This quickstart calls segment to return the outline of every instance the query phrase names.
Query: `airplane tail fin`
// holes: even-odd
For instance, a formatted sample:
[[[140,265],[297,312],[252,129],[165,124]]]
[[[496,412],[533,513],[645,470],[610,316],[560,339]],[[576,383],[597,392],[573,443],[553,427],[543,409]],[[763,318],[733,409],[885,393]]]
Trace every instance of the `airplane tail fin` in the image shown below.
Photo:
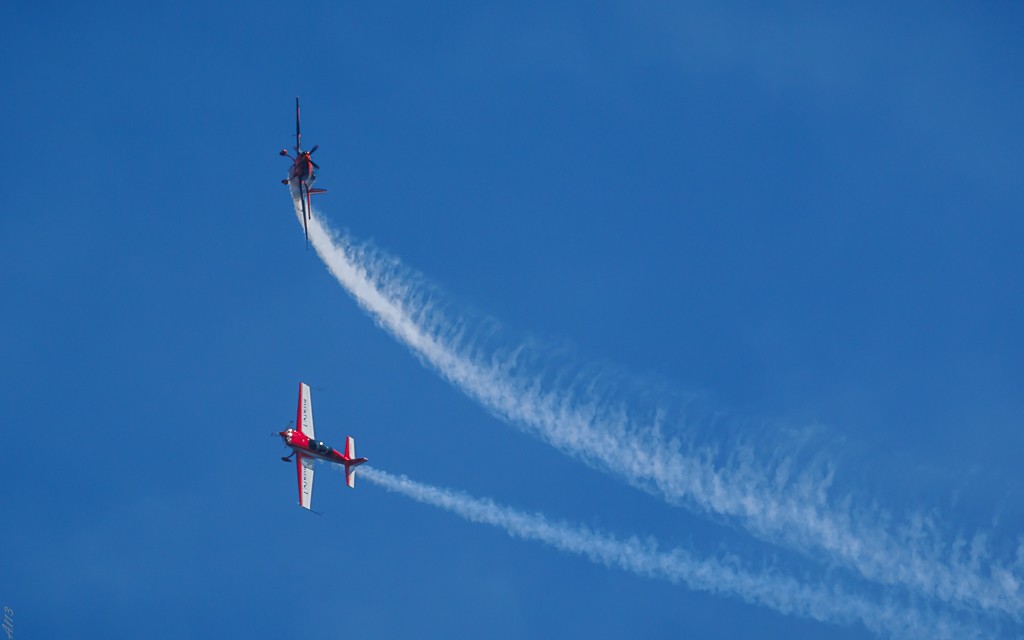
[[[344,453],[345,460],[344,467],[345,465],[346,484],[351,488],[355,488],[355,471],[358,466],[368,461],[368,458],[355,458],[355,445],[354,438],[347,436]]]

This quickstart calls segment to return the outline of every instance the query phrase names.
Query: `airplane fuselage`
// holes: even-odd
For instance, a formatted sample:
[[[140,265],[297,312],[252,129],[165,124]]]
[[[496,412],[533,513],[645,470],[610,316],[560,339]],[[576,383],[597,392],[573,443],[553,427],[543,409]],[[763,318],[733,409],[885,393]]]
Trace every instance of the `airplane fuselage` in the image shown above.
[[[285,445],[294,451],[302,455],[340,464],[344,464],[347,460],[342,453],[320,441],[311,440],[306,436],[300,432],[289,429],[279,433],[283,440]]]
[[[316,174],[312,166],[310,157],[308,152],[299,152],[296,157],[289,171],[289,181],[298,180],[303,181],[308,188],[316,181]]]

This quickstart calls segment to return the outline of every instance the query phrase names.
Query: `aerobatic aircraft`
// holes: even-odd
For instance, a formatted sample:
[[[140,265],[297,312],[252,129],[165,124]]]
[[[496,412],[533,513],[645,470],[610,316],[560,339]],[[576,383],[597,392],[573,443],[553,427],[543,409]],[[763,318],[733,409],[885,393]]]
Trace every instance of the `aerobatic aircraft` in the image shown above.
[[[315,439],[310,389],[306,383],[300,383],[299,397],[296,424],[296,429],[289,428],[278,433],[285,445],[292,449],[292,453],[280,459],[286,462],[290,461],[292,456],[296,456],[296,461],[299,496],[299,504],[306,509],[310,509],[314,473],[313,460],[318,459],[344,466],[347,486],[355,488],[355,468],[368,461],[365,457],[355,458],[355,446],[353,437],[347,437],[344,452],[339,452],[323,442]]]
[[[287,179],[282,180],[282,183],[289,186],[294,200],[300,201],[302,210],[304,227],[308,248],[308,221],[311,216],[311,195],[325,193],[326,189],[313,188],[312,186],[316,179],[316,172],[320,167],[311,159],[311,155],[318,149],[318,144],[308,151],[302,151],[300,121],[299,100],[296,96],[296,143],[294,147],[296,154],[294,158],[284,148],[280,152],[280,156],[285,156],[293,160]]]

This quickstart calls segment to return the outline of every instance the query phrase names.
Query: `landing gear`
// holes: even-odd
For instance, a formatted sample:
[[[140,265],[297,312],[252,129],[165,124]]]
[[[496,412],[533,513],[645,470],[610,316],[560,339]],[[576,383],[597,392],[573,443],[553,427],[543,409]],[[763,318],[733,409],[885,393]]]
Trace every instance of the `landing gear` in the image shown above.
[[[290,462],[292,457],[293,455],[294,457],[294,450],[290,455],[286,457],[282,457],[281,460],[285,462]]]

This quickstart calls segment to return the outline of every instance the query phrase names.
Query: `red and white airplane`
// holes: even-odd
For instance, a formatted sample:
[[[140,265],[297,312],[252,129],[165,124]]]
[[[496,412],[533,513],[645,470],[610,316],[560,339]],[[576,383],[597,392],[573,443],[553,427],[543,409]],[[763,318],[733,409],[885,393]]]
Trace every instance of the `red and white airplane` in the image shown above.
[[[292,192],[293,199],[300,202],[307,244],[308,248],[308,221],[311,217],[311,195],[326,193],[326,189],[312,188],[317,176],[316,172],[320,167],[311,159],[311,155],[318,149],[318,145],[307,151],[302,150],[301,139],[299,100],[296,96],[296,143],[294,147],[296,154],[293,158],[286,150],[281,150],[279,155],[289,157],[294,162],[289,170],[288,179],[283,179],[282,183],[289,186]]]
[[[292,449],[292,454],[281,459],[287,463],[294,454],[296,459],[299,495],[299,505],[310,510],[314,472],[313,459],[318,459],[344,466],[347,486],[355,488],[355,468],[368,461],[366,457],[355,458],[355,446],[353,437],[347,437],[344,452],[339,452],[323,442],[315,440],[310,388],[306,383],[300,383],[296,429],[287,429],[278,433],[282,438],[285,445]]]

